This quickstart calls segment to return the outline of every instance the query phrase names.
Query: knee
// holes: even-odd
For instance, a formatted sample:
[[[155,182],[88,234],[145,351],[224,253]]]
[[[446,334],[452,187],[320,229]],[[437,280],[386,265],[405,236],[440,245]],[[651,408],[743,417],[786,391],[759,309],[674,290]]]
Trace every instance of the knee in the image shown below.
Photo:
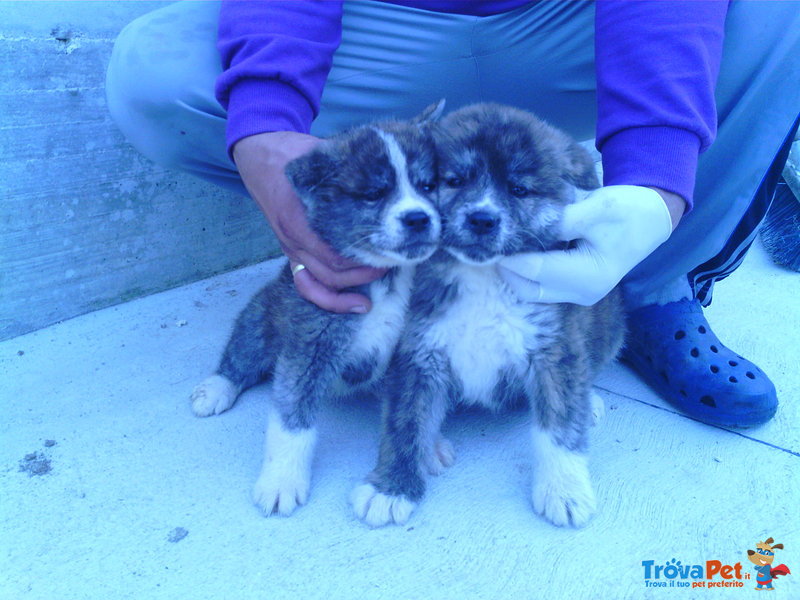
[[[197,68],[190,48],[180,48],[179,35],[169,29],[174,20],[158,15],[163,11],[155,11],[133,21],[121,31],[115,42],[106,76],[106,99],[111,116],[128,141],[143,154],[158,164],[173,168],[182,168],[187,162],[189,150],[182,139],[181,130],[192,109],[191,99],[198,87]],[[208,94],[213,98],[213,76]]]

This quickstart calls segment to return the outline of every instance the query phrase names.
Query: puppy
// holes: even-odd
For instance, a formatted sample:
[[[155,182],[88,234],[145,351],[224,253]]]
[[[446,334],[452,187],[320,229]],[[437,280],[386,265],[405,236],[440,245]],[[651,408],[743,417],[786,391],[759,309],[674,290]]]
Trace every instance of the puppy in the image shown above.
[[[407,324],[387,373],[384,419],[378,466],[350,497],[357,516],[372,526],[404,522],[425,492],[424,469],[446,413],[458,403],[499,409],[521,401],[529,405],[532,415],[533,478],[532,499],[534,510],[556,525],[584,526],[594,511],[596,504],[587,466],[587,429],[592,420],[592,381],[598,371],[616,356],[623,338],[623,315],[620,294],[615,290],[595,306],[527,303],[518,298],[499,275],[495,264],[506,255],[564,247],[555,235],[563,207],[574,200],[576,189],[589,190],[599,186],[590,155],[566,135],[526,112],[485,103],[461,109],[443,118],[438,144],[440,179],[439,205],[443,219],[442,248],[417,270]]]
[[[311,228],[338,253],[370,266],[390,268],[384,277],[357,290],[370,296],[374,308],[366,315],[328,313],[303,299],[297,293],[288,263],[275,280],[258,293],[238,317],[216,373],[196,387],[191,397],[193,410],[198,417],[217,414],[229,409],[243,391],[271,377],[272,385],[263,467],[253,490],[254,501],[267,515],[277,512],[286,516],[307,499],[310,481],[310,467],[315,440],[315,421],[320,400],[371,384],[384,372],[403,325],[415,265],[429,257],[437,247],[441,229],[439,216],[431,200],[437,180],[435,147],[429,128],[441,108],[441,102],[410,122],[385,122],[357,128],[322,142],[316,149],[286,165],[286,174],[304,206]]]

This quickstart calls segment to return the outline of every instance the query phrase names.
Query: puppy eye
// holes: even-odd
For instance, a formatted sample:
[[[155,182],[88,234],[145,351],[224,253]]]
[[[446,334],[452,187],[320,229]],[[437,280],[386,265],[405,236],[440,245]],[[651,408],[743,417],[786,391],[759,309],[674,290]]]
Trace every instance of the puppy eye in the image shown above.
[[[447,186],[455,188],[460,187],[464,185],[464,181],[462,178],[455,176],[446,179],[445,182]]]
[[[528,196],[532,192],[523,186],[515,184],[509,184],[509,193],[513,196],[517,198],[522,198]]]
[[[380,189],[376,189],[372,190],[368,190],[361,194],[360,197],[363,200],[370,203],[374,203],[379,201],[383,199],[387,194],[386,190]]]
[[[426,182],[421,185],[420,188],[423,192],[431,192],[435,190],[437,186],[435,182]]]

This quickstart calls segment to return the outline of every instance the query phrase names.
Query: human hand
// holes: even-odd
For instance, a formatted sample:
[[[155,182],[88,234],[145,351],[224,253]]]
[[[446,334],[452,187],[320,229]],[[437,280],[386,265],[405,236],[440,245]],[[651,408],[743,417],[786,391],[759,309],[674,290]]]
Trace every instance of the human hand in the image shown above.
[[[301,202],[283,172],[287,163],[313,149],[321,140],[313,136],[294,132],[272,132],[245,137],[234,145],[233,157],[246,188],[264,213],[292,267],[296,287],[302,297],[327,311],[365,313],[371,308],[371,302],[366,296],[354,293],[340,293],[341,289],[371,282],[384,274],[384,270],[361,266],[337,254],[309,228]],[[306,268],[297,270],[297,264]]]
[[[583,200],[565,207],[560,225],[559,240],[576,242],[574,247],[564,251],[532,252],[509,256],[500,261],[498,268],[502,277],[522,299],[531,302],[557,303],[568,302],[583,305],[592,305],[609,293],[626,274],[660,245],[667,240],[683,213],[685,202],[681,197],[662,190],[637,186],[620,185],[603,187],[592,192]]]

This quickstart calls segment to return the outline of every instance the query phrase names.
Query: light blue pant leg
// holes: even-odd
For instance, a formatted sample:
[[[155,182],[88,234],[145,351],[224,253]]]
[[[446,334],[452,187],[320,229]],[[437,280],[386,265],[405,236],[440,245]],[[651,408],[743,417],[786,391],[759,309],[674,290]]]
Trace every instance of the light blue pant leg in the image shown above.
[[[635,269],[629,276],[629,291],[644,295],[665,285],[674,271],[691,273],[691,283],[706,305],[711,299],[711,287],[716,278],[723,277],[741,262],[771,201],[775,181],[765,182],[767,174],[773,179],[779,176],[785,156],[771,169],[782,146],[787,152],[794,124],[800,113],[800,2],[747,1],[731,3],[726,23],[726,33],[723,56],[716,92],[719,127],[715,143],[700,157],[695,193],[695,210],[685,218],[669,240]]]
[[[346,3],[343,39],[324,93],[321,112],[311,132],[326,136],[346,126],[388,116],[407,117],[444,96],[450,108],[487,99],[532,110],[581,139],[592,137],[595,119],[595,90],[593,56],[592,2],[542,2],[508,13],[485,18],[440,14],[375,2]],[[728,23],[726,45],[718,93],[720,124],[718,140],[701,159],[697,182],[696,207],[670,239],[628,277],[629,288],[641,298],[685,280],[685,275],[701,264],[727,264],[732,245],[728,241],[746,212],[800,108],[798,63],[800,26],[795,2],[733,2]],[[130,141],[152,160],[189,171],[224,186],[246,193],[224,146],[225,113],[213,97],[213,83],[221,68],[214,44],[218,9],[217,2],[180,2],[140,18],[122,32],[115,47],[108,73],[108,98],[111,112]]]

